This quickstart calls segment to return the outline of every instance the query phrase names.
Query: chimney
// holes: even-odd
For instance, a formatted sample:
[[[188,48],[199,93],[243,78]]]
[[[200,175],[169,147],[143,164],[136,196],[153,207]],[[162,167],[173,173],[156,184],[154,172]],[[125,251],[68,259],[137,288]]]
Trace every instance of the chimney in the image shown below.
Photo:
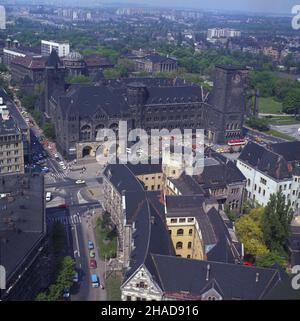
[[[207,281],[209,281],[210,271],[211,268],[210,265],[209,263],[207,266],[206,280]]]

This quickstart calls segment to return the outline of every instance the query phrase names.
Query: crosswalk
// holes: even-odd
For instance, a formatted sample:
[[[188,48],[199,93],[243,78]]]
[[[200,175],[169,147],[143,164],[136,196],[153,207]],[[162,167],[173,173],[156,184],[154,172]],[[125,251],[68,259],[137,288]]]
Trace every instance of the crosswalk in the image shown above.
[[[66,226],[70,225],[74,225],[81,224],[82,220],[79,214],[73,214],[75,215],[68,216],[64,216],[56,217],[58,216],[51,217],[47,217],[47,221],[48,223],[53,222],[59,222]]]
[[[51,173],[47,174],[47,178],[49,181],[53,181],[54,182],[58,179],[63,179],[68,177],[68,175],[69,171],[63,171],[65,172],[61,172]]]

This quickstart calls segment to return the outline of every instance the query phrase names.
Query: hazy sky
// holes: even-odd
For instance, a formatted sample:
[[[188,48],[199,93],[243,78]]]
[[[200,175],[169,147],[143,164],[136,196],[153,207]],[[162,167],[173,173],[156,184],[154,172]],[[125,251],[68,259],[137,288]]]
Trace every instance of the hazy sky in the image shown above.
[[[71,4],[76,5],[80,3],[82,5],[87,4],[94,4],[105,3],[110,4],[114,3],[123,4],[139,4],[157,6],[180,7],[206,9],[214,9],[236,11],[271,13],[280,13],[291,14],[291,10],[294,5],[300,5],[300,0],[15,0],[19,3],[31,1],[37,3],[55,3],[61,5],[69,5]],[[14,0],[7,0],[4,2],[14,2]]]
[[[180,6],[189,7],[210,9],[233,10],[241,11],[281,13],[291,13],[291,9],[293,5],[300,4],[300,0],[103,0],[103,2],[110,3],[108,2],[129,3],[138,3],[158,5]]]

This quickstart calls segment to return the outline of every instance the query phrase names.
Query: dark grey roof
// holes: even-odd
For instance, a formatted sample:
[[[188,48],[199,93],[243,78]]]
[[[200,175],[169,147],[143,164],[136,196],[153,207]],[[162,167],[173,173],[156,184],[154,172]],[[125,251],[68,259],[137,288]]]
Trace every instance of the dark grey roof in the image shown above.
[[[12,175],[0,178],[0,193],[7,195],[0,199],[0,245],[1,263],[6,269],[9,279],[19,266],[33,250],[35,246],[45,235],[44,186],[44,180],[42,175],[33,174],[35,175]]]
[[[232,237],[229,228],[226,224],[219,211],[213,208],[207,213],[207,215],[212,226],[217,239],[217,243],[207,254],[207,259],[211,261],[230,263],[234,264],[242,261],[242,246],[240,242]]]
[[[204,189],[219,188],[224,187],[229,184],[235,183],[242,182],[246,180],[244,176],[241,172],[235,165],[232,161],[227,161],[226,163],[222,163],[208,162],[205,164],[203,172],[197,176],[194,176],[194,178]]]
[[[247,68],[242,66],[230,65],[216,65],[216,68],[224,69],[225,70],[232,71],[247,70]]]
[[[18,127],[17,129],[16,123],[11,116],[8,120],[3,120],[1,114],[0,116],[0,135],[11,135],[15,134],[15,135],[20,133]]]
[[[226,300],[236,299],[249,300],[256,300],[264,298],[273,288],[279,285],[281,281],[279,272],[275,269],[269,269],[253,267],[247,267],[242,265],[187,259],[177,257],[160,255],[152,255],[157,275],[159,276],[160,284],[167,297],[171,297],[179,299],[200,299],[202,295],[210,289],[215,288],[222,296]]]
[[[183,195],[204,195],[204,191],[202,188],[196,181],[193,177],[184,173],[178,178],[168,178],[176,187],[180,192]]]
[[[62,66],[62,62],[61,62],[57,53],[56,50],[53,49],[48,58],[46,62],[46,67],[50,67],[57,68],[58,66]]]
[[[300,141],[297,141],[293,142],[288,142],[272,144],[271,147],[272,151],[282,156],[283,156],[286,161],[296,161],[294,160],[300,161]]]
[[[209,217],[205,212],[203,207],[205,201],[204,197],[200,196],[166,196],[166,206],[167,210],[166,217],[195,217],[198,223],[201,232],[204,248],[208,251],[217,244],[218,240],[212,224]]]
[[[142,192],[144,190],[143,187],[142,183],[137,179],[127,166],[122,164],[109,164],[105,169],[103,174],[118,191],[121,195],[123,191],[129,192],[132,191],[138,192],[138,191]]]
[[[172,103],[179,103],[198,102],[202,102],[201,91],[199,87],[193,86],[175,86],[177,87],[171,86],[173,87],[151,87],[147,88],[148,90],[148,95],[147,104]]]
[[[287,145],[275,144],[271,146],[271,149],[268,149],[253,142],[249,142],[245,147],[239,157],[239,161],[240,160],[244,162],[271,177],[278,179],[283,179],[292,177],[293,170],[296,164],[290,162],[291,153],[287,151],[288,147],[295,148],[295,144],[289,145],[291,143],[282,143]],[[281,151],[282,155],[274,151],[276,150]],[[292,154],[297,156],[297,150]],[[285,159],[286,156],[289,159]]]
[[[205,206],[208,201],[208,199],[201,196],[188,195],[190,196],[166,196],[166,208],[167,210],[166,217],[195,217],[198,223],[199,228],[201,232],[205,254],[209,260],[227,263],[232,263],[241,262],[242,258],[242,245],[235,239],[233,231],[230,233],[231,226],[228,219],[228,222],[222,217],[221,212],[217,211],[213,206],[206,214],[205,210]]]
[[[144,196],[140,192],[136,197],[134,202],[134,194],[131,193],[132,198],[130,200],[131,208],[127,208],[126,212],[132,211],[134,207],[134,214],[132,215],[129,213],[126,215],[131,217],[131,221],[135,223],[135,231],[132,236],[134,243],[134,247],[130,257],[130,266],[124,277],[124,282],[130,278],[141,265],[145,264],[149,271],[153,271],[150,273],[155,273],[152,260],[149,259],[151,254],[155,254],[174,255],[174,251],[173,247],[166,224],[164,214],[164,207],[160,200],[160,192],[144,192]],[[133,207],[132,203],[137,204]]]
[[[162,165],[160,164],[145,164],[139,163],[135,165],[134,165],[129,162],[126,166],[127,166],[134,175],[144,175],[158,173],[162,172]]]
[[[164,63],[168,62],[173,63],[177,61],[173,58],[166,57],[162,56],[159,54],[150,54],[145,57],[145,59],[151,61],[153,63]]]
[[[2,88],[0,88],[0,97],[3,97],[6,104],[8,108],[11,115],[15,121],[19,129],[20,128],[22,130],[27,130],[28,128],[28,126],[24,119],[20,113],[12,99],[6,94]]]

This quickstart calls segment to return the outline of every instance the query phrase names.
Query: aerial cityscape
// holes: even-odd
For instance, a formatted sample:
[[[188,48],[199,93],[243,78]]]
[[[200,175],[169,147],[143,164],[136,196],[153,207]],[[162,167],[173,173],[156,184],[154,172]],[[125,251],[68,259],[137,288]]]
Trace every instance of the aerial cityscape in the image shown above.
[[[238,1],[185,1],[63,1],[6,0],[0,4],[0,301],[127,301],[143,301],[300,300],[300,2],[278,0],[276,5],[271,1]],[[196,315],[199,310],[184,311]]]

